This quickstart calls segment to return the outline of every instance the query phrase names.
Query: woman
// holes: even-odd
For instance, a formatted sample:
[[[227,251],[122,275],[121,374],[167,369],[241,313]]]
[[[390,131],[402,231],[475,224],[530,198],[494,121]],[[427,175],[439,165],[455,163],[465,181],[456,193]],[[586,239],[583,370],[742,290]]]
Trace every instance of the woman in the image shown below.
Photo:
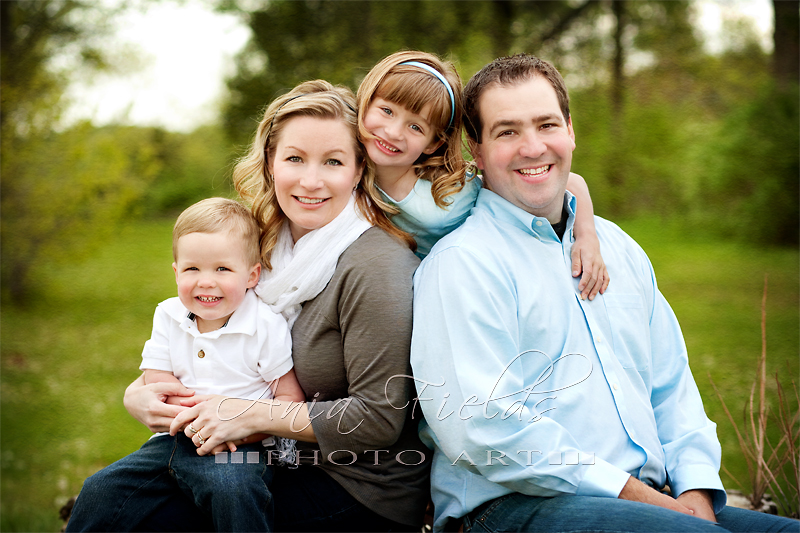
[[[366,168],[364,147],[358,143],[355,101],[351,91],[318,80],[302,84],[270,104],[257,130],[251,150],[234,171],[234,183],[242,198],[252,203],[254,213],[262,225],[262,259],[267,272],[255,291],[292,323],[294,370],[308,402],[296,403],[274,401],[255,403],[215,396],[191,398],[181,408],[163,403],[168,395],[191,396],[191,392],[159,384],[147,386],[139,379],[126,390],[125,405],[131,414],[154,431],[184,431],[195,443],[201,456],[227,441],[239,441],[254,434],[265,433],[296,440],[298,468],[276,467],[271,485],[273,508],[267,511],[276,531],[378,531],[419,530],[428,496],[429,452],[417,438],[417,421],[412,416],[414,389],[410,376],[409,351],[411,328],[412,276],[418,261],[410,249],[414,241],[391,224],[376,206],[374,178]],[[137,527],[142,530],[209,527],[187,498],[172,500]]]

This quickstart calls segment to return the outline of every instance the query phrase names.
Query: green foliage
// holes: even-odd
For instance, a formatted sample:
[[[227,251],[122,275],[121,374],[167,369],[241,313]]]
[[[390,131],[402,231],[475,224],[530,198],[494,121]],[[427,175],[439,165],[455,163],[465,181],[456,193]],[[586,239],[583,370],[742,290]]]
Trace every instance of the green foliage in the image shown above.
[[[104,68],[104,55],[85,38],[89,33],[100,34],[107,30],[106,12],[92,9],[92,4],[83,1],[67,0],[11,1],[0,2],[0,69],[2,73],[0,80],[0,116],[4,143],[11,137],[23,138],[48,131],[57,120],[61,111],[61,98],[67,79],[67,72],[52,68],[52,60],[55,55],[76,48],[75,55],[81,58],[82,63],[95,68]]]
[[[31,268],[38,262],[59,260],[69,255],[84,253],[112,234],[118,221],[127,214],[134,203],[142,194],[160,168],[151,143],[133,128],[96,129],[87,124],[81,124],[64,132],[18,139],[5,144],[2,165],[2,223],[1,230],[3,290],[19,303],[35,281],[30,275]]]
[[[764,85],[758,97],[734,110],[720,125],[720,130],[710,147],[714,152],[716,165],[707,169],[707,182],[700,196],[704,201],[706,211],[699,213],[716,219],[717,224],[730,235],[738,235],[750,241],[768,244],[797,244],[800,239],[800,205],[797,200],[800,196],[800,153],[797,148],[800,144],[800,94],[796,85],[783,89],[771,83]]]
[[[189,134],[170,133],[159,129],[109,126],[98,129],[85,122],[59,132],[58,123],[65,104],[62,97],[69,78],[65,68],[54,67],[56,57],[74,68],[104,68],[108,59],[95,43],[107,28],[106,21],[111,11],[91,3],[71,0],[45,0],[33,2],[0,2],[2,27],[1,132],[3,158],[0,162],[2,222],[0,226],[3,298],[23,302],[38,282],[30,273],[39,261],[55,262],[86,253],[113,235],[120,219],[144,212],[151,214],[180,209],[210,194],[216,184],[224,196],[231,193],[224,175],[233,155],[217,127],[203,127]]]
[[[160,129],[152,130],[152,142],[160,165],[160,169],[154,181],[148,188],[139,206],[145,215],[176,214],[197,201],[210,196],[235,196],[229,180],[230,171],[235,154],[234,148],[227,142],[221,127],[208,125],[200,127],[194,131],[186,134],[165,131]]]
[[[228,176],[232,152],[219,127],[207,126],[188,134],[169,132],[156,128],[110,126],[98,129],[84,122],[66,131],[9,142],[3,147],[14,152],[2,160],[1,204],[3,216],[0,232],[2,251],[2,277],[4,293],[19,302],[23,300],[37,281],[30,274],[31,268],[40,261],[58,262],[75,255],[83,256],[115,235],[120,221],[130,216],[172,214],[203,198],[213,195],[229,196],[233,193]]]
[[[0,67],[3,73],[0,84],[0,143],[4,155],[0,164],[3,221],[0,228],[3,294],[21,302],[34,281],[28,275],[33,264],[83,250],[98,235],[104,233],[122,215],[153,173],[147,151],[137,150],[131,157],[102,131],[93,131],[86,123],[59,134],[52,131],[63,108],[62,95],[68,78],[66,72],[53,67],[53,58],[72,49],[73,60],[82,66],[104,67],[103,54],[90,44],[89,36],[101,34],[105,29],[105,12],[86,2],[67,0],[44,0],[35,2],[0,2]]]

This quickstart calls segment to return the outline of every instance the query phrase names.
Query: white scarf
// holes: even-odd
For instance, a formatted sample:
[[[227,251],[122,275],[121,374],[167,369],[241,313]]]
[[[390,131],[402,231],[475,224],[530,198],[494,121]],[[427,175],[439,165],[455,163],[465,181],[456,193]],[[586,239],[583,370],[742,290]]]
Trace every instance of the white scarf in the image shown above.
[[[354,193],[341,213],[329,223],[319,229],[313,230],[293,243],[288,221],[281,228],[276,245],[271,254],[272,270],[263,269],[260,280],[255,289],[256,294],[274,311],[283,315],[286,319],[291,329],[301,310],[301,304],[316,297],[328,284],[334,273],[341,253],[372,225],[363,218],[357,207]]]

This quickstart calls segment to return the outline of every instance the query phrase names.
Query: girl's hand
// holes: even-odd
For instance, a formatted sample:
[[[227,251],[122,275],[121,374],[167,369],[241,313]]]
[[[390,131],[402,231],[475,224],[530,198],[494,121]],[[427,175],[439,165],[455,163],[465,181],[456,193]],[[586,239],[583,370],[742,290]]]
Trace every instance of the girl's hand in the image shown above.
[[[153,432],[161,432],[168,431],[173,419],[187,408],[179,405],[172,405],[165,403],[170,396],[191,397],[195,392],[178,383],[156,383],[145,386],[143,374],[127,387],[123,400],[124,406],[133,417],[146,426]]]
[[[572,276],[576,277],[582,274],[578,287],[582,299],[593,300],[598,293],[604,293],[610,281],[609,275],[600,252],[600,245],[596,234],[576,238],[571,250],[572,266]]]
[[[235,449],[235,444],[244,442],[244,439],[256,433],[259,429],[251,427],[248,407],[252,405],[252,401],[228,398],[223,396],[198,396],[199,403],[186,409],[175,417],[169,429],[171,435],[175,435],[180,430],[198,446],[198,455],[205,455],[230,448],[226,443],[233,443]]]

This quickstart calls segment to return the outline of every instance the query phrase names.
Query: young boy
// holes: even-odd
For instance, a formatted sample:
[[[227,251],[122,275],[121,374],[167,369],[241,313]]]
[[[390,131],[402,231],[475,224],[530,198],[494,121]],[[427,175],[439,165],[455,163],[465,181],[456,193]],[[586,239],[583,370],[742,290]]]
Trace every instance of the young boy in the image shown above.
[[[236,201],[213,197],[188,207],[179,217],[173,229],[173,263],[179,295],[163,302],[156,308],[152,337],[145,343],[142,365],[146,383],[178,381],[198,394],[218,394],[254,400],[273,397],[283,400],[303,402],[305,398],[292,369],[290,332],[284,317],[271,311],[252,291],[260,278],[259,227],[249,210]],[[172,438],[166,433],[154,435],[142,448],[87,479],[73,511],[67,530],[114,531],[129,530],[179,489],[189,495],[201,511],[210,513],[217,531],[267,531],[264,512],[271,499],[266,483],[271,479],[260,442],[238,447],[237,462],[227,463],[227,453],[218,456],[197,456],[195,443],[181,432]],[[202,428],[191,428],[202,442]],[[178,404],[177,396],[167,400]]]

